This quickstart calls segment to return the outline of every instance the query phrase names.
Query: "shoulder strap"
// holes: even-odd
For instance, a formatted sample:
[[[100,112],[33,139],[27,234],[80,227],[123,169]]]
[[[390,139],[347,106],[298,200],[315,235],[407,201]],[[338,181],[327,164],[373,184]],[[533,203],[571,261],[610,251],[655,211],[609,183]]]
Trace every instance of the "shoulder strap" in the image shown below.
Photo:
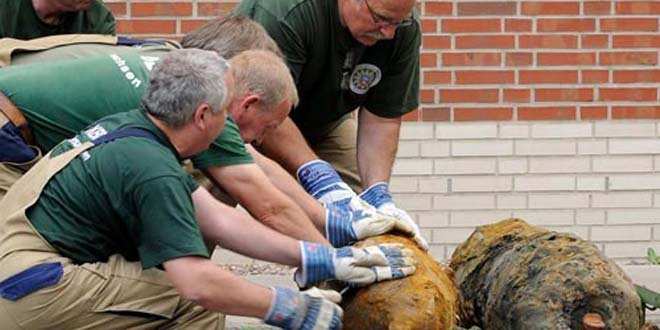
[[[137,127],[129,127],[121,129],[110,132],[91,141],[95,146],[104,144],[120,139],[128,137],[139,137],[146,138],[162,145],[164,145],[153,133],[145,129]]]

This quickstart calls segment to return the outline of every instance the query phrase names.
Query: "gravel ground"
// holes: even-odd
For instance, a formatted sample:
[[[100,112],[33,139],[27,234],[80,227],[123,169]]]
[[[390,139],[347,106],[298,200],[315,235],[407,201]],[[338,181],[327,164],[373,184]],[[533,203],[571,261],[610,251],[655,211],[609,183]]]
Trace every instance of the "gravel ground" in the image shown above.
[[[241,276],[258,275],[273,275],[292,276],[295,271],[295,268],[276,264],[264,263],[254,263],[250,264],[224,264],[219,266],[222,268],[228,270],[236,274]]]

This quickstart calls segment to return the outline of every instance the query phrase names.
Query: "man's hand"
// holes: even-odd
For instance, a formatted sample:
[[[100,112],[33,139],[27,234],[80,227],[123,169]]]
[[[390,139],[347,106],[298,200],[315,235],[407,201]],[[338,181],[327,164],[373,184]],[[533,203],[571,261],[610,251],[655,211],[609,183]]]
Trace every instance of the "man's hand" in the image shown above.
[[[346,202],[358,196],[355,193],[346,183],[342,181],[339,175],[329,163],[321,160],[314,160],[300,166],[296,174],[299,181],[306,191],[316,199],[325,204],[329,204],[339,202]],[[356,203],[355,207],[359,206]]]
[[[387,183],[383,182],[378,183],[373,185],[360,194],[360,198],[362,199],[382,213],[396,218],[406,222],[414,229],[414,236],[413,238],[418,245],[424,250],[428,250],[428,244],[424,238],[421,235],[419,228],[412,218],[405,211],[400,209],[395,205],[389,192]]]
[[[316,329],[320,330],[325,329],[341,329],[343,312],[341,308],[333,302],[325,298],[326,292],[317,292],[325,290],[319,290],[312,292],[298,292],[292,289],[279,287],[273,287],[274,296],[269,310],[264,319],[265,323],[285,329]]]
[[[327,210],[326,221],[326,237],[334,247],[341,247],[362,239],[383,234],[392,230],[397,230],[412,235],[414,228],[404,221],[394,217],[385,215],[375,210],[375,208],[368,206],[356,209],[351,207],[350,203],[343,203],[340,202],[326,205]],[[365,202],[357,199],[363,203]]]
[[[411,257],[413,252],[398,244],[386,244],[376,245],[365,248],[357,248],[347,247],[336,249],[323,245],[301,241],[302,266],[295,272],[295,280],[300,287],[307,287],[329,279],[334,279],[345,282],[353,286],[364,286],[379,281],[402,278],[415,272],[414,261]]]

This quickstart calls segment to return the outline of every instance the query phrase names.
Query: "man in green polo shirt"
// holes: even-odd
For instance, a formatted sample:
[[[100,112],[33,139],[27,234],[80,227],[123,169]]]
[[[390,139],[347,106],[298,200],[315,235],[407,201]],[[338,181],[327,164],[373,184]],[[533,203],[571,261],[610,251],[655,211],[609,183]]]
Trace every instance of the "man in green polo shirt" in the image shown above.
[[[115,34],[115,21],[111,12],[106,8],[101,0],[10,0],[0,2],[0,38],[30,39],[53,35],[77,33],[82,34]]]
[[[219,312],[262,318],[266,323],[285,328],[341,329],[341,308],[330,300],[285,288],[269,288],[251,283],[218,267],[210,259],[204,242],[216,243],[249,256],[299,267],[295,279],[302,288],[335,278],[350,285],[366,285],[379,281],[404,277],[415,271],[410,251],[396,245],[378,245],[363,249],[347,247],[338,249],[315,243],[294,240],[267,228],[249,217],[216,201],[181,168],[179,162],[208,148],[223,127],[234,86],[228,63],[213,52],[191,49],[172,51],[155,65],[140,109],[104,117],[74,138],[62,142],[43,158],[14,186],[0,203],[0,321],[4,329],[145,328],[224,329],[224,317]]]
[[[421,40],[421,29],[418,21],[413,15],[415,0],[242,0],[234,13],[248,16],[261,23],[282,50],[296,83],[301,102],[291,113],[290,118],[265,140],[260,149],[265,155],[276,160],[289,171],[296,174],[300,182],[311,195],[326,203],[348,201],[360,208],[357,193],[362,192],[359,197],[383,213],[394,216],[416,226],[411,217],[393,203],[388,184],[397,148],[402,115],[418,108],[419,76],[419,51]],[[417,229],[416,241],[423,247],[427,245]],[[351,114],[355,109],[359,109],[357,125]]]

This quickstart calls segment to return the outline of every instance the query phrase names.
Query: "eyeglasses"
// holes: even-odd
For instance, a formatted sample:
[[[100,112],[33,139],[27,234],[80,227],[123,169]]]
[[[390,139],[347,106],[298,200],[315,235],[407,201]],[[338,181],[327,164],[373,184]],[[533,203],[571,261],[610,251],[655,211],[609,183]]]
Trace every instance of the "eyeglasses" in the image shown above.
[[[370,14],[372,19],[375,24],[381,27],[387,27],[392,26],[396,28],[408,26],[412,25],[414,21],[412,15],[409,17],[399,22],[393,21],[389,18],[383,16],[373,11],[372,7],[369,4],[367,0],[363,0]]]

